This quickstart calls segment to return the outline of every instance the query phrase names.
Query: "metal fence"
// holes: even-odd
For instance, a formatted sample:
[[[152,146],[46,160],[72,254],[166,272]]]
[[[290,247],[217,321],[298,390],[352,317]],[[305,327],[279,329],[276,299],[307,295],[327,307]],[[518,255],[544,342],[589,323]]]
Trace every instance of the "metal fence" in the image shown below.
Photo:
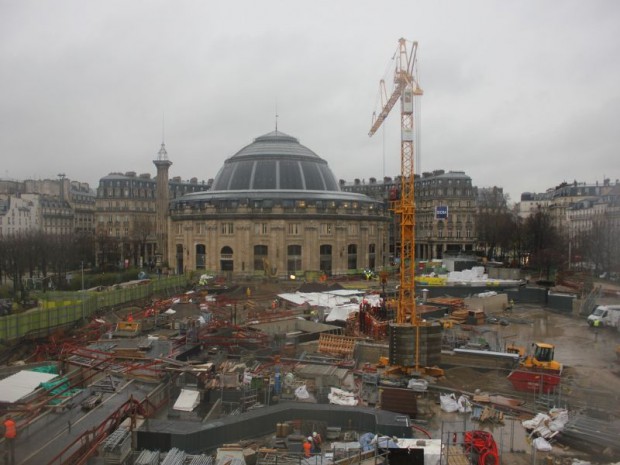
[[[40,296],[40,303],[38,307],[22,313],[0,317],[0,342],[12,341],[26,337],[34,337],[47,335],[60,327],[72,325],[94,314],[100,309],[109,308],[135,301],[146,299],[156,293],[169,295],[183,291],[189,283],[185,276],[172,276],[125,287],[118,285],[99,292],[88,291],[80,292],[50,292]]]

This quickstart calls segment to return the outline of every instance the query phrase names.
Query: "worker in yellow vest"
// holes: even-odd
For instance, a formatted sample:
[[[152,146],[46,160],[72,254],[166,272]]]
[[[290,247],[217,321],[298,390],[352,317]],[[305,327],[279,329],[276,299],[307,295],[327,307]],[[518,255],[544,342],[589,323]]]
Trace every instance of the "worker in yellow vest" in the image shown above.
[[[598,331],[601,324],[601,322],[599,319],[595,319],[593,323],[594,330],[595,334],[595,341],[597,340],[598,336]]]

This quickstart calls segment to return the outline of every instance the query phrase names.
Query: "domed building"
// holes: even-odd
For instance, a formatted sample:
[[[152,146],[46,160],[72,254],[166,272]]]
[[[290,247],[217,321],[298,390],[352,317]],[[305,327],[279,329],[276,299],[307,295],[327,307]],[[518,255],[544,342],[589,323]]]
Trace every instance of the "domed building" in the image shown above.
[[[282,277],[293,275],[301,277],[311,274],[343,274],[364,268],[377,269],[386,263],[386,245],[389,214],[382,202],[365,195],[341,191],[338,183],[327,162],[294,138],[276,130],[258,138],[225,161],[208,191],[191,193],[171,201],[168,234],[168,263],[179,273],[197,269],[212,273],[228,272],[237,276],[263,275]]]

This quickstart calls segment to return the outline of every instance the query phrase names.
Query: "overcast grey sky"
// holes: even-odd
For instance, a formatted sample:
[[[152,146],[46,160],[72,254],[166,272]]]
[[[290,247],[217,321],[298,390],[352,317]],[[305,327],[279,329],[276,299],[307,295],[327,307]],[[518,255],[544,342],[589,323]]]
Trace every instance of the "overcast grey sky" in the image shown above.
[[[172,175],[206,180],[215,176],[222,163],[253,139],[274,129],[277,105],[279,130],[293,136],[328,162],[338,179],[396,176],[400,168],[399,107],[393,110],[384,129],[369,139],[368,132],[376,105],[378,89],[400,37],[418,41],[419,82],[424,90],[421,107],[421,170],[464,170],[478,187],[502,186],[515,202],[523,191],[541,192],[564,181],[592,182],[620,178],[620,2],[613,0],[430,1],[300,0],[180,1],[137,0],[0,0],[0,125],[1,179],[56,178],[58,172],[96,187],[99,179],[113,171],[155,174],[153,163],[162,139],[162,118]]]

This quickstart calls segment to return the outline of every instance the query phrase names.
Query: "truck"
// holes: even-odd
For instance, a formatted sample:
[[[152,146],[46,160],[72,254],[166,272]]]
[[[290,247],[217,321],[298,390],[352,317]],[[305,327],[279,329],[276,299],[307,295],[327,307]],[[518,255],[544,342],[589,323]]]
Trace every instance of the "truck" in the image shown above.
[[[603,326],[612,327],[620,329],[620,305],[598,305],[591,314],[587,317],[587,321],[590,326],[594,326],[595,322],[599,320],[599,326]]]

